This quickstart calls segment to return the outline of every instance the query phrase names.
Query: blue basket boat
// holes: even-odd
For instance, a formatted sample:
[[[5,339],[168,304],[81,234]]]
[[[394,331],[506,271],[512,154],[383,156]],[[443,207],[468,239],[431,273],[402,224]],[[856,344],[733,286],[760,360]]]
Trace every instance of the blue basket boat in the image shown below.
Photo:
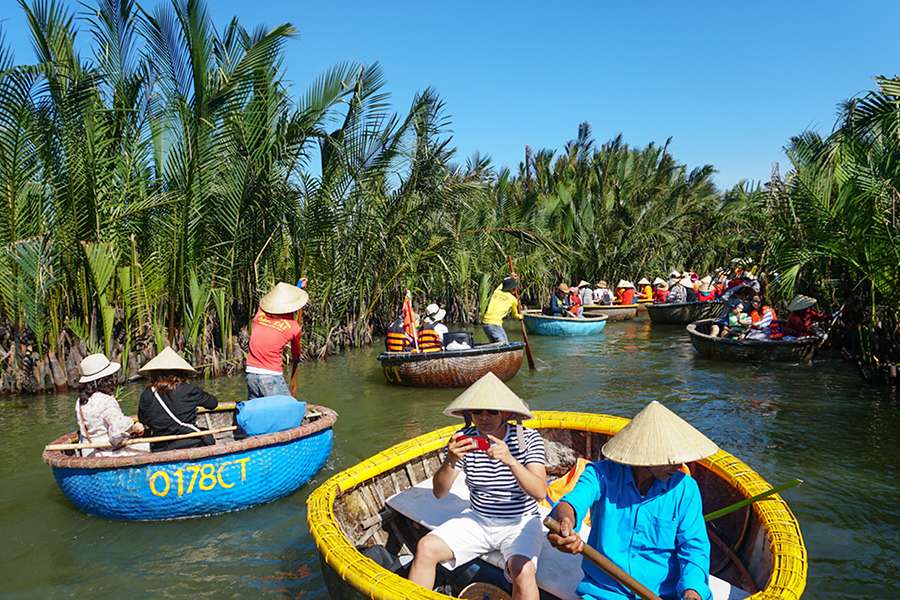
[[[240,510],[279,499],[296,491],[323,467],[331,453],[333,444],[333,425],[338,415],[328,408],[310,405],[307,419],[298,427],[271,434],[250,437],[237,441],[217,440],[217,445],[117,457],[80,457],[64,451],[44,450],[43,461],[50,465],[57,483],[67,498],[78,508],[93,515],[116,520],[162,520],[205,516]],[[58,444],[70,442],[76,434],[68,434],[52,442]],[[231,418],[231,412],[217,417]]]
[[[537,335],[560,336],[583,336],[597,334],[604,330],[608,317],[603,315],[578,319],[569,317],[559,317],[543,315],[538,311],[527,311],[524,315],[524,322],[528,332]]]

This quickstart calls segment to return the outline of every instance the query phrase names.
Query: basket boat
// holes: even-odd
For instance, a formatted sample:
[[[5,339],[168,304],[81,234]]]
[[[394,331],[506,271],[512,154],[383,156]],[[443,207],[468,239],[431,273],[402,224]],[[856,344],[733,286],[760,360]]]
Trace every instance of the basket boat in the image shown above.
[[[375,563],[361,552],[370,546],[381,545],[401,556],[414,548],[426,529],[390,506],[400,494],[420,491],[422,502],[432,498],[428,481],[440,465],[440,451],[459,426],[455,424],[400,443],[330,478],[309,496],[307,522],[321,560],[326,585],[332,598],[413,599],[437,599],[449,596],[420,587]],[[714,599],[750,597],[757,600],[780,598],[799,599],[806,585],[807,554],[798,523],[785,501],[776,494],[709,523],[712,580],[716,582]],[[524,424],[537,430],[549,444],[557,443],[572,449],[579,456],[598,460],[603,443],[629,422],[623,418],[604,415],[566,412],[535,411],[535,418]],[[723,450],[711,457],[689,465],[700,488],[706,513],[768,490],[771,486],[743,462]],[[554,570],[580,579],[580,557],[564,556],[575,559],[574,565]],[[548,467],[549,474],[559,477],[568,466]],[[546,597],[568,599],[573,595],[549,593],[542,582]],[[556,560],[542,553],[537,577],[541,580],[541,564]],[[457,582],[460,589],[472,581]]]
[[[616,321],[631,320],[637,316],[638,308],[638,304],[632,305],[584,305],[583,307],[585,316],[595,316],[606,315],[608,322]]]
[[[715,319],[708,319],[689,324],[687,330],[694,347],[701,356],[714,360],[747,362],[752,361],[774,361],[798,363],[811,361],[820,344],[821,337],[806,337],[791,341],[783,340],[741,340],[729,338],[714,337],[707,334]]]
[[[675,324],[686,325],[693,322],[705,319],[715,319],[724,314],[727,308],[726,303],[717,301],[709,302],[671,303],[646,304],[648,315],[653,324]]]
[[[309,405],[308,414],[319,415],[305,418],[299,427],[275,433],[235,441],[231,432],[216,435],[216,445],[116,457],[79,457],[70,452],[45,450],[41,458],[51,467],[55,480],[66,497],[80,510],[101,517],[119,520],[162,520],[204,516],[240,510],[279,499],[294,492],[322,468],[331,453],[333,442],[333,425],[338,417],[334,411],[325,407]],[[232,411],[207,413],[207,428],[232,423]],[[71,433],[54,440],[55,445],[70,442],[77,434]]]
[[[602,332],[608,319],[606,315],[594,316],[579,319],[570,317],[560,317],[544,315],[539,311],[525,311],[524,316],[524,321],[527,331],[536,335],[559,336],[582,336],[596,334]]]
[[[411,386],[434,387],[464,387],[472,384],[488,372],[492,372],[502,381],[507,381],[517,373],[523,361],[524,342],[510,342],[478,345],[470,349],[458,350],[447,350],[429,353],[391,352],[383,352],[378,357],[387,383]]]

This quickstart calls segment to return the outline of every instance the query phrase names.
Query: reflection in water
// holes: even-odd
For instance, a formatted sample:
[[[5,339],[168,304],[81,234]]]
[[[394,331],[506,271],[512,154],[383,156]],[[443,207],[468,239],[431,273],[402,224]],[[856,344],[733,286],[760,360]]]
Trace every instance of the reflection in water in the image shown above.
[[[535,409],[573,410],[631,416],[652,399],[662,401],[775,484],[800,476],[807,484],[786,493],[791,506],[798,515],[811,558],[808,598],[892,597],[897,580],[896,565],[900,563],[900,459],[900,412],[896,402],[861,384],[856,374],[838,361],[821,361],[812,367],[785,365],[743,365],[711,362],[697,357],[680,327],[652,327],[646,319],[609,324],[602,335],[581,340],[532,336],[537,372],[524,368],[509,384]],[[309,401],[328,405],[339,411],[334,452],[325,469],[307,486],[290,498],[253,510],[205,519],[159,523],[114,523],[82,515],[66,502],[39,456],[43,444],[74,427],[73,397],[14,398],[0,402],[0,525],[6,539],[0,546],[0,596],[35,598],[68,596],[119,597],[125,588],[170,598],[240,596],[326,598],[315,551],[307,532],[305,502],[308,492],[327,477],[390,445],[453,422],[440,413],[459,391],[388,387],[384,382],[372,348],[302,367],[300,396]],[[242,378],[208,381],[207,387],[222,398],[240,399],[246,392]],[[125,409],[134,412],[140,387],[132,386],[122,400]]]

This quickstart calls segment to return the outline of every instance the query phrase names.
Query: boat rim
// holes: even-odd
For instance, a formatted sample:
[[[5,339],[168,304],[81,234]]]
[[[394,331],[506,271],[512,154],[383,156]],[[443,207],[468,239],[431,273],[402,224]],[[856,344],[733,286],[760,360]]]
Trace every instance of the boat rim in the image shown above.
[[[501,354],[524,349],[525,345],[523,342],[513,341],[515,342],[477,345],[471,348],[456,350],[443,350],[436,352],[383,352],[378,355],[378,361],[405,362],[413,362],[442,359],[464,358],[492,354]]]
[[[704,319],[690,323],[686,326],[686,330],[690,335],[726,345],[739,346],[749,346],[770,347],[775,346],[798,347],[817,344],[821,341],[821,337],[813,336],[792,340],[782,340],[736,339],[729,338],[715,337],[697,330],[696,326],[699,324],[715,322],[717,319]]]
[[[557,321],[580,323],[594,323],[604,321],[608,319],[608,316],[602,314],[595,317],[585,317],[581,318],[571,317],[559,317],[526,311],[523,316],[526,318],[534,318]]]
[[[727,303],[718,299],[704,302],[698,301],[694,302],[672,303],[646,303],[647,308],[672,308],[699,305],[724,305]]]
[[[400,592],[405,599],[446,599],[451,597],[422,587],[381,567],[358,551],[349,541],[340,528],[334,510],[334,505],[338,495],[348,491],[360,484],[426,453],[440,449],[460,425],[453,424],[397,444],[331,477],[311,493],[307,501],[307,519],[309,530],[323,561],[351,585],[374,599],[392,600]],[[766,539],[772,558],[772,572],[763,589],[752,595],[750,599],[776,598],[800,598],[806,586],[807,555],[801,532],[796,518],[779,493],[751,505],[766,533]],[[613,435],[631,420],[625,418],[602,414],[556,411],[534,411],[534,417],[522,424],[535,429],[565,429]],[[771,489],[771,485],[740,459],[721,449],[716,454],[698,462],[747,498]]]
[[[322,416],[315,420],[287,430],[258,436],[250,436],[242,440],[209,446],[153,452],[146,452],[124,456],[85,457],[71,456],[59,450],[43,450],[42,461],[54,468],[100,469],[135,467],[152,464],[186,461],[229,454],[276,445],[300,439],[331,428],[336,421],[338,414],[333,410],[323,406],[309,404],[307,409],[319,412]],[[76,432],[70,432],[54,440],[51,444],[70,443]]]
[[[624,311],[631,310],[637,310],[639,304],[623,305],[605,305],[589,304],[587,305],[583,305],[582,308],[600,311],[605,310],[617,311],[618,310]]]

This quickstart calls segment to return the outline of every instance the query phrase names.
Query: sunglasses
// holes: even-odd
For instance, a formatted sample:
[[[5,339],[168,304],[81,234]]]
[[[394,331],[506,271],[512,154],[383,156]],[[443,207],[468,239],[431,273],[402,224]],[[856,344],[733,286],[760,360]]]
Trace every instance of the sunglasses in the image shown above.
[[[493,416],[499,415],[500,411],[491,409],[484,409],[482,410],[472,410],[469,412],[473,415],[487,414]]]

